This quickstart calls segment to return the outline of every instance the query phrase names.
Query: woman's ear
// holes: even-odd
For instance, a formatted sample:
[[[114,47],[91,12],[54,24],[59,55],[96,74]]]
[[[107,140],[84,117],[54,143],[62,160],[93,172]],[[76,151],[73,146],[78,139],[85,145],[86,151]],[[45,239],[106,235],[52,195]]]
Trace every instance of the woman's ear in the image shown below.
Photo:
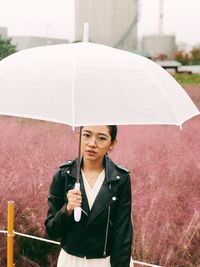
[[[113,141],[115,142],[112,142],[109,148],[108,152],[111,153],[111,152],[116,144],[117,142],[117,140]]]

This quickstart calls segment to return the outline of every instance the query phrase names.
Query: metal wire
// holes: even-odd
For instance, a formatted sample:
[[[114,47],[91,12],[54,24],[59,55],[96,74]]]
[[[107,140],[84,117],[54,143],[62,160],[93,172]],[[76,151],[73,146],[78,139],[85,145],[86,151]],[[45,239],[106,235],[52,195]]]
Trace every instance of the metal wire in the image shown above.
[[[21,233],[14,231],[14,234],[20,236],[28,238],[35,239],[40,241],[44,241],[45,242],[54,244],[59,245],[60,245],[60,242],[55,241],[51,240],[38,237],[34,236]],[[162,267],[164,266],[155,265],[147,263],[134,260],[132,260],[132,262],[138,264],[147,266],[152,267]],[[0,234],[1,233],[7,234],[7,231],[5,230],[0,230]]]

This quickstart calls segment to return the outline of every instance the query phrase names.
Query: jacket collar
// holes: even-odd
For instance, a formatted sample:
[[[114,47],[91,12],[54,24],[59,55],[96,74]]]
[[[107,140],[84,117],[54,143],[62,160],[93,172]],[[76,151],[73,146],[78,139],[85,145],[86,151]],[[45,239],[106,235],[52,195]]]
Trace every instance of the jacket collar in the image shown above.
[[[115,165],[111,159],[106,156],[105,156],[104,160],[105,172],[105,181],[107,184],[111,182],[117,181],[119,180],[119,176]]]
[[[119,179],[119,176],[115,167],[115,165],[111,159],[106,156],[104,158],[105,176],[105,183],[108,183],[116,181]],[[65,172],[67,175],[74,179],[76,179],[77,175],[77,163],[78,159],[75,160],[70,162],[70,164],[68,164],[66,169]],[[81,164],[82,166],[82,163]]]

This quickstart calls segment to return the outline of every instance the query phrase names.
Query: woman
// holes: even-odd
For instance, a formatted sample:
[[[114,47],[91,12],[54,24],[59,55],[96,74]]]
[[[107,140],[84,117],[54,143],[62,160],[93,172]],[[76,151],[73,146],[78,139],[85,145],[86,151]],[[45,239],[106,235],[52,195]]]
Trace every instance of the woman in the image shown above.
[[[58,267],[128,267],[130,262],[132,237],[131,210],[131,191],[129,171],[121,167],[116,165],[107,157],[107,153],[110,152],[116,143],[117,126],[84,126],[82,130],[81,141],[81,156],[82,154],[80,185],[80,191],[73,188],[76,182],[77,160],[69,161],[61,166],[55,175],[52,182],[48,199],[49,206],[48,215],[45,223],[48,234],[53,238],[60,238],[62,247],[58,261]],[[75,207],[81,207],[82,211],[81,221],[75,223],[73,212]]]

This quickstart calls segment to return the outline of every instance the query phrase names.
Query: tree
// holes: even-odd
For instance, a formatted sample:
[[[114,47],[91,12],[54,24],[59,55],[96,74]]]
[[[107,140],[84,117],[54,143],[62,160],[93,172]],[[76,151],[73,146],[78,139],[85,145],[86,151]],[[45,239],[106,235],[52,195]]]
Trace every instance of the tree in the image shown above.
[[[168,57],[165,53],[162,53],[158,54],[155,58],[155,60],[159,60],[164,61],[168,59]]]
[[[195,47],[191,50],[190,54],[191,52],[192,62],[194,64],[198,64],[196,65],[200,64],[200,47]]]
[[[11,42],[11,38],[6,39],[4,38],[0,35],[0,60],[1,60],[6,57],[10,55],[11,54],[15,53],[17,51],[16,49],[16,45],[13,45]]]
[[[184,65],[188,65],[191,61],[191,57],[190,54],[182,50],[177,50],[175,53],[175,59],[180,62],[180,63]]]

